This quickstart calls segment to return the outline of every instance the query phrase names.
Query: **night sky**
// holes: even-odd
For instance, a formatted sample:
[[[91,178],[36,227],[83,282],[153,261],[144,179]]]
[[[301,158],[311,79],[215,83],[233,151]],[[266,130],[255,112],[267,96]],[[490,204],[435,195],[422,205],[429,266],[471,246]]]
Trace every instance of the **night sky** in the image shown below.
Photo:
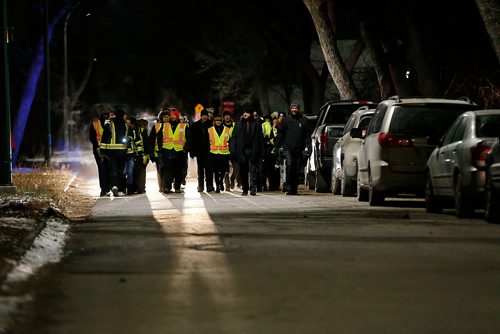
[[[143,108],[155,110],[164,102],[191,111],[195,104],[218,105],[219,98],[213,79],[219,77],[224,62],[201,74],[201,65],[195,54],[200,51],[206,54],[222,51],[238,56],[235,62],[241,64],[240,75],[261,77],[267,74],[276,76],[288,72],[294,85],[300,86],[302,82],[292,55],[303,54],[307,57],[312,41],[316,40],[315,31],[308,12],[302,1],[257,0],[249,1],[210,0],[206,1],[186,0],[181,1],[83,0],[73,11],[68,26],[68,59],[71,91],[79,84],[91,59],[95,59],[90,78],[77,103],[77,108],[89,110],[97,103],[121,104],[132,110]],[[438,60],[438,72],[444,94],[452,80],[462,79],[467,89],[476,89],[481,82],[498,80],[498,64],[473,0],[452,2],[441,0],[407,1],[411,19],[421,28],[423,43],[430,57]],[[43,0],[20,1],[9,0],[9,25],[14,27],[15,40],[10,49],[12,110],[14,120],[22,98],[30,68],[43,32]],[[390,1],[358,1],[336,1],[335,21],[339,39],[359,39],[359,20],[365,15],[371,18],[385,34],[404,47],[409,37],[403,28],[404,19]],[[63,54],[63,33],[64,19],[55,26],[51,47],[51,81],[55,129],[60,121],[58,114],[62,93]],[[40,79],[29,122],[38,123],[43,119],[44,97],[44,79]],[[50,18],[54,17],[70,1],[50,0]],[[257,58],[261,63],[262,71],[256,73],[250,65]],[[87,115],[94,117],[90,110]]]

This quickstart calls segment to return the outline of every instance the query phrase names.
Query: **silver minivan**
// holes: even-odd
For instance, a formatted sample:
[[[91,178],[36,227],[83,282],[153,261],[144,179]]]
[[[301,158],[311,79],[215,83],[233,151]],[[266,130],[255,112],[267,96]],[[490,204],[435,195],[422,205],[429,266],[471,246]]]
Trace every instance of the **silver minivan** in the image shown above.
[[[434,98],[400,98],[396,96],[382,102],[378,105],[358,154],[358,200],[363,201],[369,201],[370,205],[382,205],[386,196],[396,196],[404,194],[423,196],[425,191],[425,176],[424,172],[426,163],[435,146],[436,138],[440,138],[456,118],[465,111],[478,109],[477,105],[467,100],[438,99]]]

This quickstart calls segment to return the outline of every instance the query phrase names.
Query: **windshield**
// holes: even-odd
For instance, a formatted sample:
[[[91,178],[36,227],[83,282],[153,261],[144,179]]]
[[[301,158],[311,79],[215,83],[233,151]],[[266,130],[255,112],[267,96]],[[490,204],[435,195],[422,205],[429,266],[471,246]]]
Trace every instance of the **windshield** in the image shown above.
[[[417,136],[441,136],[450,126],[456,118],[466,110],[464,107],[458,106],[408,106],[402,107],[395,107],[389,130],[390,133],[399,133]]]
[[[476,136],[480,138],[485,137],[500,137],[500,114],[496,114],[492,115],[481,115],[476,117]]]

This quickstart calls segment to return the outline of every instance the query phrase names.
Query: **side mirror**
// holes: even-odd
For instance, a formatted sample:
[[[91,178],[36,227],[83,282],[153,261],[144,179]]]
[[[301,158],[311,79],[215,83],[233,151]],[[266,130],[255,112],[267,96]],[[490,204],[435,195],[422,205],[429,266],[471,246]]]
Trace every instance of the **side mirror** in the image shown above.
[[[353,138],[357,138],[364,139],[364,129],[358,128],[354,128],[350,130],[350,136]]]

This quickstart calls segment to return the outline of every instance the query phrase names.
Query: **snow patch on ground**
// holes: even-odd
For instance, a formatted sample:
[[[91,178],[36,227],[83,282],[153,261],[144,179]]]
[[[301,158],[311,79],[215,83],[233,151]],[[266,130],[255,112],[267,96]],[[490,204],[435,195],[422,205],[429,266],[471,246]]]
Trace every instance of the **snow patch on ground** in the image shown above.
[[[63,250],[65,245],[66,235],[69,225],[58,222],[54,220],[48,220],[44,228],[35,239],[30,249],[25,254],[18,264],[7,276],[5,282],[4,291],[8,291],[10,284],[22,282],[26,280],[44,265],[51,263],[56,263],[60,261],[63,255]],[[6,333],[7,322],[10,314],[16,310],[18,305],[33,300],[31,295],[8,295],[0,296],[0,333]]]
[[[25,254],[18,264],[8,275],[6,279],[6,284],[21,282],[25,280],[43,266],[49,263],[55,263],[59,262],[63,254],[63,249],[65,244],[66,232],[69,227],[69,225],[52,220],[46,221],[46,226],[35,239],[32,246]]]

